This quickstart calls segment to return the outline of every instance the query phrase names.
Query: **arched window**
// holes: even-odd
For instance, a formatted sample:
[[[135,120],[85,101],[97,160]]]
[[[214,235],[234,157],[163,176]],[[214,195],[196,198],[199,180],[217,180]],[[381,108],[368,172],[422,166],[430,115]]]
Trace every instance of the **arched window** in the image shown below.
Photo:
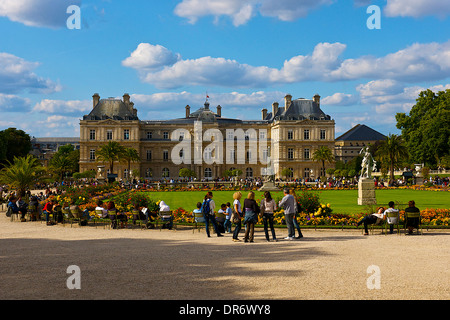
[[[152,170],[151,168],[147,168],[145,172],[145,177],[148,178],[152,177]]]
[[[205,168],[204,171],[204,177],[207,178],[212,178],[212,169],[210,168]]]
[[[162,173],[162,177],[165,178],[169,177],[170,173],[169,169],[167,168],[163,168]]]
[[[249,178],[253,177],[253,169],[251,168],[247,168],[246,171],[246,177],[250,177]]]

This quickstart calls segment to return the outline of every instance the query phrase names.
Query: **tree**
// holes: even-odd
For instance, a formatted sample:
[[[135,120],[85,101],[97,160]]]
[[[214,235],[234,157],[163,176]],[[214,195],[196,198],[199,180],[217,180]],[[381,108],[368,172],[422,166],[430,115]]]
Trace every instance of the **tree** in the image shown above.
[[[326,146],[320,146],[313,154],[312,160],[314,161],[321,162],[322,166],[322,172],[324,176],[325,174],[325,162],[329,162],[330,163],[334,161],[334,158],[332,150]]]
[[[109,165],[110,174],[113,174],[114,170],[114,162],[117,162],[121,160],[124,153],[125,148],[117,142],[113,141],[111,141],[106,144],[101,146],[96,152],[97,160],[99,161],[108,163]]]
[[[185,178],[187,178],[196,177],[196,173],[194,171],[187,168],[181,168],[179,171],[179,176]]]
[[[436,93],[428,89],[420,93],[415,105],[412,108],[408,115],[401,113],[396,113],[397,128],[401,130],[401,134],[411,157],[412,163],[423,163],[427,166],[436,167],[440,159],[448,155],[450,151],[450,89]]]
[[[132,148],[124,148],[122,153],[119,157],[119,160],[124,161],[127,163],[127,168],[128,172],[127,179],[128,181],[130,176],[131,170],[131,162],[136,162],[140,161],[140,157],[136,149]]]
[[[38,159],[30,155],[25,156],[27,157],[15,157],[13,163],[8,162],[6,167],[0,170],[0,182],[9,185],[13,189],[17,189],[20,195],[26,194],[24,192],[38,182],[42,180],[46,171],[41,165]]]
[[[232,176],[237,177],[242,175],[243,171],[239,169],[235,169],[230,172],[232,172]]]
[[[50,161],[49,166],[50,171],[54,173],[62,180],[64,179],[64,175],[68,173],[68,174],[72,174],[78,170],[79,166],[79,157],[80,155],[79,150],[75,150],[73,145],[68,144],[59,148],[59,150],[54,155]]]
[[[291,169],[287,168],[286,168],[281,171],[281,175],[286,177],[286,181],[289,177],[291,177],[293,173]]]
[[[30,136],[22,130],[18,130],[15,128],[9,128],[0,132],[0,160],[2,166],[9,164],[13,162],[15,157],[24,157],[32,150],[31,140]]]
[[[401,136],[393,134],[389,134],[384,141],[380,144],[376,154],[376,158],[381,162],[388,165],[390,172],[390,184],[394,179],[394,172],[395,166],[402,162],[406,158],[408,157],[408,151]]]

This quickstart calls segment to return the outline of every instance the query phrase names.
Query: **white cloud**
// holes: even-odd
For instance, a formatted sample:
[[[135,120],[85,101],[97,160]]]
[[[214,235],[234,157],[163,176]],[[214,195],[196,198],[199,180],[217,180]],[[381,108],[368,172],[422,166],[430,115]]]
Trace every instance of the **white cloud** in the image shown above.
[[[340,56],[346,48],[346,44],[338,43],[318,43],[310,55],[299,55],[285,61],[281,69],[264,66],[254,66],[240,63],[235,60],[207,56],[194,59],[183,60],[180,55],[176,55],[164,47],[147,44],[140,44],[130,57],[124,60],[123,64],[137,70],[143,82],[153,84],[157,87],[171,89],[187,86],[214,86],[248,88],[266,87],[270,85],[297,83],[308,81],[323,81],[328,82],[365,79],[386,79],[398,81],[411,82],[430,80],[440,80],[450,77],[450,41],[444,43],[414,44],[406,48],[382,57],[364,56],[357,58],[342,60]]]
[[[130,56],[121,63],[125,66],[137,69],[149,70],[158,69],[167,65],[172,65],[177,62],[180,58],[179,54],[174,54],[166,48],[160,45],[153,45],[146,43],[142,43],[138,45],[136,50],[132,52]]]
[[[434,92],[443,91],[450,88],[450,84],[444,85],[436,85],[427,87],[417,86],[405,87],[404,84],[391,80],[378,80],[357,86],[356,90],[359,91],[361,102],[368,105],[373,105],[377,114],[394,114],[398,112],[409,112],[416,101],[420,92],[430,89]]]
[[[432,43],[424,44],[416,43],[402,50],[387,55],[383,57],[366,56],[354,59],[348,59],[343,62],[340,67],[332,72],[331,78],[335,80],[352,80],[364,78],[389,79],[411,82],[430,80],[439,80],[444,79],[450,76],[450,41],[441,44],[437,43]]]
[[[90,111],[92,107],[92,101],[84,100],[85,101],[75,100],[71,100],[67,101],[61,100],[56,100],[44,99],[39,102],[33,107],[33,111],[37,112],[41,112],[49,114],[76,114],[80,115],[84,112]]]
[[[7,17],[12,21],[21,23],[28,26],[37,27],[59,28],[66,26],[66,22],[70,15],[66,12],[68,7],[71,5],[80,5],[82,0],[4,0],[0,0],[0,16]]]
[[[389,79],[384,80],[377,80],[371,81],[365,84],[358,85],[355,89],[359,92],[362,102],[365,103],[380,102],[380,99],[385,99],[389,97],[403,93],[404,89],[404,85],[397,81]]]
[[[141,114],[147,112],[150,118],[168,119],[184,117],[185,113],[185,106],[190,105],[192,112],[203,106],[206,96],[205,94],[182,91],[183,92],[164,92],[152,94],[132,94],[131,99],[135,104]],[[274,101],[279,101],[284,97],[286,93],[277,91],[263,92],[265,91],[256,91],[258,92],[246,93],[233,92],[223,93],[208,93],[209,97],[210,107],[213,111],[219,105],[223,106],[222,113],[223,117],[235,117],[234,114],[243,108],[250,108],[254,114],[250,115],[250,119],[259,119],[260,112],[264,108],[269,108]]]
[[[322,105],[343,106],[347,106],[356,104],[358,101],[358,97],[354,95],[350,94],[340,93],[336,93],[334,94],[326,97],[322,99],[321,104]]]
[[[61,86],[48,79],[45,79],[36,75],[33,71],[35,69],[39,66],[39,63],[27,61],[21,58],[8,53],[4,53],[0,52],[0,92],[5,93],[15,93],[23,91],[27,91],[33,93],[49,93],[56,92],[61,90]]]
[[[412,17],[417,18],[427,16],[435,16],[443,18],[450,15],[450,2],[447,0],[388,0],[384,10],[385,15],[389,17]]]
[[[292,21],[305,16],[312,10],[319,8],[320,6],[332,4],[335,0],[304,0],[300,1],[296,0],[184,0],[175,7],[174,14],[188,19],[190,23],[196,23],[199,18],[206,16],[213,16],[217,19],[221,16],[227,16],[231,18],[235,26],[245,25],[258,11],[261,16],[270,17],[274,17],[283,21]]]
[[[72,117],[57,115],[50,115],[45,120],[37,121],[34,130],[33,135],[36,136],[72,136],[70,137],[79,135],[79,117]]]
[[[29,111],[31,105],[31,101],[27,98],[23,98],[15,95],[4,94],[0,93],[0,111],[3,112],[25,112]]]
[[[153,84],[159,88],[177,88],[186,85],[238,87],[242,88],[259,87],[265,87],[271,84],[292,83],[310,80],[320,80],[326,78],[329,73],[340,65],[339,56],[346,48],[345,44],[337,43],[319,43],[311,55],[304,56],[300,55],[285,61],[281,70],[264,66],[253,66],[246,64],[242,64],[235,60],[222,58],[206,57],[184,60],[178,55],[174,55],[164,47],[155,50],[156,46],[148,44],[140,44],[136,50],[128,58],[123,61],[123,65],[132,67],[138,71],[142,81]],[[177,61],[166,59],[157,59],[161,52],[165,52],[163,57],[177,57]],[[160,68],[154,71],[156,65]]]

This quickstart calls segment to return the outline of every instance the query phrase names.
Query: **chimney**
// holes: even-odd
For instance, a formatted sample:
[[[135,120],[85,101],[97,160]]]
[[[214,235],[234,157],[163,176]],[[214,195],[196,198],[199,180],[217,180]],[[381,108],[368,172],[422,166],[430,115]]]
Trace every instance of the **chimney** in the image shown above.
[[[95,106],[99,103],[100,97],[98,93],[95,93],[93,96],[93,108],[95,108]]]
[[[190,114],[190,106],[188,105],[184,108],[186,108],[186,118],[189,118]]]
[[[263,108],[265,109],[262,109],[262,120],[265,120],[267,116],[267,109]]]
[[[279,102],[278,104],[278,102],[274,102],[272,105],[272,117],[275,117],[278,111]]]
[[[221,110],[222,108],[219,104],[217,107],[217,113],[218,117],[221,117]]]
[[[319,94],[317,94],[313,97],[313,101],[318,105],[319,108],[320,106],[320,98],[321,98]]]
[[[285,96],[285,111],[288,110],[288,109],[291,104],[292,100],[292,96],[289,94]]]
[[[127,106],[130,102],[130,95],[127,93],[126,92],[123,96],[123,101]]]
[[[130,109],[132,110],[132,114],[136,117],[137,117],[137,110],[138,109],[134,108],[134,103],[132,102],[130,102]]]

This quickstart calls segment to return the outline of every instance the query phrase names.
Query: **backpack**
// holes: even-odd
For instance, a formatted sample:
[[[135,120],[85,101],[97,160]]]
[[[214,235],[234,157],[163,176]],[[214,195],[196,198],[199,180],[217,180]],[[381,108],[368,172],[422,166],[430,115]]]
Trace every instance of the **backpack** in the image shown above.
[[[209,199],[207,200],[205,200],[202,205],[202,213],[205,214],[210,214],[210,202],[211,200]]]

